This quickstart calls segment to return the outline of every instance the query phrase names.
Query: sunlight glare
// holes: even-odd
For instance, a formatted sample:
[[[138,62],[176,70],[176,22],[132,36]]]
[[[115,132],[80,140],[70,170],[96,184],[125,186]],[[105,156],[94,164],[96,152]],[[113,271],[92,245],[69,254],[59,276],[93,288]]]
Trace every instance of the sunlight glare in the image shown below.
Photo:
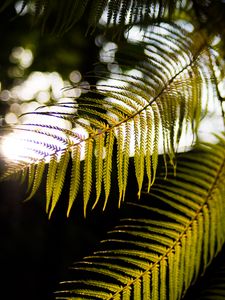
[[[24,158],[25,156],[28,158],[31,154],[29,150],[25,148],[25,144],[20,140],[20,135],[17,133],[12,133],[3,138],[3,139],[1,143],[1,150],[2,154],[6,160],[9,160],[14,162],[18,162]],[[26,161],[31,161],[27,159]]]

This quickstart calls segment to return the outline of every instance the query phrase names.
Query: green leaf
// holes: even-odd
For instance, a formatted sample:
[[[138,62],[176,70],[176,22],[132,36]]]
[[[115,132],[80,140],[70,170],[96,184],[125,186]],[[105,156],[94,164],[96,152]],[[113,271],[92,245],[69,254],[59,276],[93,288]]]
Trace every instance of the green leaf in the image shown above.
[[[93,147],[93,140],[91,139],[89,139],[85,145],[85,152],[84,171],[83,189],[83,193],[84,211],[84,215],[86,218],[86,212],[87,206],[89,199],[91,191],[92,181],[92,165]]]
[[[80,280],[87,278],[93,282],[90,287],[83,288],[83,295],[87,295],[85,290],[104,291],[105,295],[102,299],[156,299],[180,299],[195,280],[204,272],[208,265],[221,249],[225,241],[225,229],[220,225],[224,218],[225,210],[224,194],[225,172],[225,150],[223,145],[212,145],[207,148],[181,155],[178,161],[177,177],[166,179],[162,177],[156,179],[157,193],[151,192],[144,195],[139,203],[132,202],[125,204],[124,213],[126,217],[121,219],[120,224],[108,233],[108,238],[101,243],[101,250],[97,251],[91,256],[85,258],[76,265],[74,276]],[[215,155],[217,163],[213,164],[213,172],[209,175],[210,179],[199,190],[199,182],[195,182],[196,175],[212,167],[209,163],[212,151]],[[68,290],[58,293],[67,299],[74,299],[83,287],[77,282],[66,282]],[[189,184],[184,184],[182,191],[179,187],[186,175],[186,162],[190,162],[192,189]],[[201,191],[201,201],[196,201],[196,194]],[[172,192],[168,195],[163,192],[165,188]],[[170,200],[178,204],[174,206],[170,205]],[[128,213],[126,206],[132,208]],[[188,193],[184,197],[186,189]],[[158,193],[162,195],[157,197]],[[111,288],[109,283],[113,284]]]
[[[49,209],[49,219],[58,201],[64,184],[67,167],[69,161],[70,155],[69,151],[64,151],[66,152],[62,153],[59,159],[58,165],[57,167],[56,176],[54,182],[53,192],[51,202]]]
[[[45,167],[45,163],[46,162],[42,161],[37,165],[38,166],[32,165],[30,170],[31,170],[30,176],[29,176],[31,184],[32,184],[32,189],[30,195],[24,200],[26,201],[30,199],[34,196],[38,189],[41,183],[43,174],[44,172]]]
[[[81,147],[80,145],[76,146],[76,144],[72,149],[72,164],[71,179],[70,188],[69,199],[69,203],[67,212],[67,216],[69,216],[69,214],[75,199],[78,193],[80,184],[80,166],[81,160],[80,162],[81,152]]]
[[[46,210],[51,214],[59,198],[65,179],[66,170],[70,154],[75,146],[78,152],[72,166],[67,216],[79,192],[83,189],[83,208],[85,216],[90,202],[92,208],[96,206],[103,193],[105,198],[103,205],[103,211],[108,203],[112,183],[119,192],[118,207],[125,200],[131,153],[134,149],[134,159],[135,173],[138,187],[136,195],[141,196],[144,179],[147,175],[148,181],[148,191],[155,180],[157,171],[159,151],[162,143],[164,148],[165,167],[167,165],[166,156],[168,154],[170,162],[176,169],[175,154],[181,134],[185,132],[187,126],[191,126],[194,134],[200,121],[202,108],[200,94],[206,89],[210,90],[214,88],[211,76],[210,51],[203,51],[208,46],[204,38],[189,34],[175,25],[161,23],[150,27],[142,43],[136,42],[136,46],[143,50],[126,53],[125,59],[121,63],[133,72],[122,71],[108,76],[104,72],[98,76],[106,80],[97,86],[92,86],[87,96],[82,96],[74,101],[58,104],[58,110],[50,107],[30,113],[30,117],[37,115],[44,116],[45,123],[29,123],[20,125],[14,129],[27,133],[23,140],[26,144],[24,151],[31,150],[32,154],[28,161],[25,157],[20,157],[18,164],[12,163],[2,178],[23,172],[25,168],[30,170],[28,177],[28,187],[32,189],[34,182],[34,166],[50,161],[46,185]],[[171,181],[172,185],[186,186],[186,193],[191,192],[194,180],[188,172],[183,176],[185,183]],[[196,179],[201,186],[195,186],[195,197],[201,197],[204,183],[209,177],[201,172],[201,178]],[[70,123],[71,129],[48,124],[49,118],[63,119]],[[113,151],[116,147],[117,155],[116,172],[112,172],[113,162]],[[60,153],[66,153],[66,160],[64,164],[62,159],[56,160]],[[66,12],[74,6],[70,1],[66,7]],[[97,195],[94,202],[90,197],[91,193]],[[78,163],[79,157],[84,160],[84,164]],[[218,162],[219,158],[212,158],[212,162]],[[78,7],[81,3],[75,1],[74,5]],[[35,134],[35,138],[30,138],[29,134]],[[80,180],[80,174],[84,174],[83,180]],[[64,108],[67,112],[62,112],[59,108]],[[48,137],[47,141],[42,141],[43,137]],[[78,130],[85,132],[84,137]],[[39,173],[40,181],[44,177]],[[175,202],[177,209],[181,205]],[[172,202],[167,198],[167,205]],[[56,177],[53,185],[54,173]],[[161,47],[168,44],[170,47]],[[182,211],[187,211],[185,206]]]

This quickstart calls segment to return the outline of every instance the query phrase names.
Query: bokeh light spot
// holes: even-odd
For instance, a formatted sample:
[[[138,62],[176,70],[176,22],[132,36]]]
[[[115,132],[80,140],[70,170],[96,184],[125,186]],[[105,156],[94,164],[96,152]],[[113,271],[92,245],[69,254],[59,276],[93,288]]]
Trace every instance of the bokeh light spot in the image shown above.
[[[74,71],[71,72],[69,76],[69,79],[72,81],[70,82],[77,83],[81,80],[81,75],[79,71],[74,70]]]
[[[12,112],[10,112],[6,114],[5,118],[5,122],[8,124],[16,124],[18,120],[16,114]]]

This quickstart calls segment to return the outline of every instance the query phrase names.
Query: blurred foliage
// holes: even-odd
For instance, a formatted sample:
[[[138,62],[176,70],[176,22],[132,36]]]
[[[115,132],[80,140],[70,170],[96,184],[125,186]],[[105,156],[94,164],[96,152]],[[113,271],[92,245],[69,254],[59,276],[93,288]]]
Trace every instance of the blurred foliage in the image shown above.
[[[97,60],[98,47],[94,44],[94,36],[87,38],[85,35],[85,27],[82,23],[73,28],[70,32],[61,37],[51,34],[42,34],[37,27],[32,28],[32,17],[28,14],[18,16],[14,19],[12,19],[15,12],[14,6],[10,6],[5,12],[1,14],[1,21],[2,25],[0,31],[1,44],[5,46],[1,48],[0,59],[0,68],[1,66],[0,80],[6,89],[12,84],[14,79],[8,73],[9,68],[15,66],[15,64],[11,62],[9,58],[13,48],[19,46],[30,49],[33,53],[34,57],[33,64],[25,72],[25,76],[33,70],[46,71],[58,71],[65,79],[71,70],[78,69],[84,72],[90,69],[92,64]]]

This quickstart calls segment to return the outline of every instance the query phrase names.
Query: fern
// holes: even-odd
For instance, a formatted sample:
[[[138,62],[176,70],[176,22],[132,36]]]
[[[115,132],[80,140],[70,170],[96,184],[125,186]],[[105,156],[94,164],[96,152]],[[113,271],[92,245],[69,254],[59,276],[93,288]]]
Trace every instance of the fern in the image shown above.
[[[163,141],[164,155],[168,154],[171,163],[175,165],[174,158],[181,134],[191,125],[193,134],[196,133],[201,116],[202,107],[201,100],[201,94],[203,86],[211,89],[208,79],[211,75],[211,66],[209,62],[209,53],[204,37],[195,36],[188,38],[186,32],[177,27],[163,23],[159,26],[153,26],[140,45],[143,49],[143,54],[132,53],[127,65],[138,59],[136,69],[139,75],[131,75],[125,72],[117,75],[118,79],[118,87],[109,82],[92,88],[88,97],[81,97],[74,102],[63,103],[58,106],[66,112],[58,112],[53,108],[47,111],[38,111],[31,113],[31,117],[44,116],[46,124],[40,123],[27,123],[14,129],[27,132],[27,136],[24,140],[31,154],[27,163],[22,156],[17,165],[11,165],[2,178],[6,178],[31,166],[36,169],[36,177],[28,173],[29,186],[34,185],[30,198],[38,188],[43,172],[39,172],[39,164],[43,164],[43,160],[51,162],[48,168],[47,187],[47,209],[50,216],[58,201],[64,182],[67,165],[71,153],[77,153],[74,163],[78,169],[76,175],[75,165],[72,170],[68,214],[77,195],[79,183],[83,181],[84,216],[87,209],[91,192],[95,186],[96,194],[96,199],[94,206],[98,203],[102,190],[102,182],[104,187],[105,199],[104,209],[107,203],[111,185],[111,177],[113,150],[114,143],[117,147],[117,177],[119,193],[119,206],[124,198],[127,184],[131,136],[134,135],[134,152],[135,172],[138,184],[138,194],[140,195],[145,174],[148,178],[148,191],[155,179],[158,160],[159,145],[161,137]],[[48,124],[48,118],[61,118],[71,122],[75,128],[81,128],[87,132],[88,136],[84,137],[60,126],[52,126]],[[81,155],[84,148],[84,165],[80,166],[79,159]],[[45,142],[34,143],[36,139],[41,141],[43,136],[49,139]],[[170,46],[161,48],[162,42]],[[29,134],[35,134],[35,138],[29,138]],[[95,174],[93,174],[94,166],[96,160]],[[100,112],[104,108],[108,113]],[[100,100],[97,96],[105,98]],[[56,174],[56,180],[52,181]],[[204,72],[207,67],[208,73]],[[81,179],[79,173],[83,174]]]
[[[99,72],[97,78],[101,82],[91,87],[86,96],[50,107],[42,107],[29,114],[26,122],[13,128],[19,142],[24,143],[24,154],[8,165],[1,179],[14,177],[27,185],[27,200],[32,199],[42,183],[46,180],[46,213],[51,216],[59,200],[68,176],[70,176],[67,217],[78,197],[83,195],[83,213],[85,217],[89,210],[101,205],[104,210],[108,204],[112,188],[118,191],[118,206],[126,209],[120,222],[107,236],[97,251],[72,266],[72,280],[62,282],[60,291],[56,293],[57,299],[110,299],[119,300],[142,299],[182,299],[189,288],[205,271],[225,243],[224,199],[225,189],[225,134],[218,136],[218,145],[202,144],[192,152],[181,155],[176,162],[176,153],[182,136],[191,129],[195,143],[200,122],[207,110],[208,98],[218,98],[223,105],[219,89],[224,74],[218,72],[213,44],[218,28],[214,29],[210,22],[211,13],[206,13],[207,7],[218,12],[222,4],[212,5],[213,1],[204,1],[126,0],[68,1],[32,0],[2,0],[0,6],[0,12],[19,3],[22,11],[28,8],[35,22],[40,21],[43,29],[50,29],[62,35],[80,21],[87,27],[85,32],[92,31],[98,26],[114,36],[129,32],[130,27],[137,24],[144,32],[141,42],[132,41],[126,36],[131,51],[127,51],[126,44],[117,42],[116,59],[120,67],[114,72]],[[200,295],[200,299],[224,299],[224,265],[214,277],[221,279],[208,286]],[[131,154],[133,157],[139,202],[125,202]],[[193,17],[194,12],[203,20],[190,20],[196,31],[189,33],[175,24]],[[165,170],[158,176],[158,158],[162,145]],[[50,119],[64,120],[68,127],[59,124],[51,125]],[[180,10],[184,10],[171,26],[170,21]],[[217,27],[222,16],[213,21]],[[220,32],[221,41],[224,35]]]
[[[120,1],[116,0],[72,0],[62,1],[40,0],[22,0],[22,8],[20,13],[24,10],[27,5],[34,4],[34,22],[41,21],[43,28],[45,28],[48,20],[53,16],[55,21],[52,28],[55,33],[62,34],[67,31],[83,18],[87,18],[89,30],[93,29],[97,26],[104,11],[106,10],[107,18],[106,22],[109,26],[113,24],[121,27],[132,24],[139,23],[141,24],[147,17],[157,21],[163,15],[170,15],[176,7],[176,1],[172,0],[168,1],[154,1],[132,0],[124,0]],[[0,12],[7,8],[10,5],[16,4],[17,0],[2,0],[0,6]],[[179,2],[176,8],[180,7]]]
[[[62,283],[61,291],[56,293],[56,299],[105,299],[180,299],[191,285],[206,268],[216,254],[220,251],[225,240],[224,214],[225,210],[224,198],[225,168],[225,140],[218,145],[210,146],[203,144],[197,152],[182,154],[178,160],[177,174],[180,176],[173,178],[173,171],[165,181],[160,175],[150,193],[143,194],[141,203],[129,203],[125,204],[127,215],[121,219],[120,224],[108,233],[107,239],[102,241],[100,250],[78,262],[72,268],[73,280]],[[196,178],[204,178],[208,179],[196,182]],[[186,168],[187,163],[190,167]]]

